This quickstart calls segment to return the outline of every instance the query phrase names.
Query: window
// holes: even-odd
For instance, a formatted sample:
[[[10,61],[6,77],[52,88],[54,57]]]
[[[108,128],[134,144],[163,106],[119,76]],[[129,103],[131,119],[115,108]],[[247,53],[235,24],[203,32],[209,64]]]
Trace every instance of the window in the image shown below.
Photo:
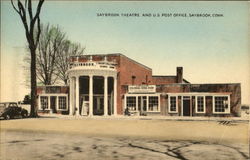
[[[48,97],[46,96],[41,96],[40,99],[41,109],[44,109],[42,110],[48,109]]]
[[[214,105],[213,109],[214,113],[230,113],[229,98],[229,96],[214,96]]]
[[[133,96],[128,96],[126,99],[126,107],[131,111],[136,111],[136,97],[135,96],[131,97]]]
[[[58,101],[59,99],[59,106],[58,106],[60,110],[66,110],[67,109],[67,105],[66,98],[65,96],[59,96],[58,99],[59,97]]]
[[[158,96],[150,96],[149,99],[149,111],[158,111],[158,105],[159,107],[158,102]]]
[[[196,112],[199,113],[205,113],[205,97],[203,96],[197,96],[196,101]]]
[[[175,96],[170,96],[169,105],[169,112],[177,112],[177,97]]]

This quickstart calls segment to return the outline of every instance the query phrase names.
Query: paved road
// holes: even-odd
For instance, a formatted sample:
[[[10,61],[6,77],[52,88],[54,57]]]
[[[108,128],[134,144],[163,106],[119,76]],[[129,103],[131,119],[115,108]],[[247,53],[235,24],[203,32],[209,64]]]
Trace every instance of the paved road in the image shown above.
[[[114,138],[110,137],[94,137],[77,134],[42,133],[26,131],[22,132],[18,131],[1,131],[1,159],[5,160],[45,160],[43,159],[50,160],[62,159],[73,160],[101,160],[105,159],[110,160],[152,160],[150,159],[159,160],[167,159],[172,160],[178,159],[185,160],[215,160],[213,159],[222,160],[242,160],[249,159],[248,154],[249,154],[248,149],[249,149],[247,144],[222,144],[210,143],[203,141],[180,141],[145,139],[118,137]]]

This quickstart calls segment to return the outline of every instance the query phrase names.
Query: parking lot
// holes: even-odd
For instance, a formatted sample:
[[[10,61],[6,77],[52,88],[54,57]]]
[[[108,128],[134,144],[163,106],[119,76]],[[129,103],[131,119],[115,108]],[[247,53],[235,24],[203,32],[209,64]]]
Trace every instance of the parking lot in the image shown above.
[[[111,118],[107,119],[103,118],[51,118],[23,119],[11,120],[7,121],[1,120],[1,158],[6,159],[97,159],[188,159],[248,159],[249,155],[248,122],[232,122],[228,123],[216,121],[187,121],[151,119],[119,119]]]

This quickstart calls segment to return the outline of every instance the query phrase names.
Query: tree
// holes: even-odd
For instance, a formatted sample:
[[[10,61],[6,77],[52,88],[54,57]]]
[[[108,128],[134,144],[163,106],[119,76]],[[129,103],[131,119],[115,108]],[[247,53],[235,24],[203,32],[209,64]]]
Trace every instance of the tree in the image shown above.
[[[71,55],[72,56],[83,55],[84,53],[85,48],[82,48],[80,44],[78,43],[73,43],[68,40],[65,40],[63,43],[62,47],[60,49],[59,53],[60,53],[57,58],[59,59],[56,61],[57,75],[60,79],[61,80],[63,81],[66,86],[67,84],[68,77],[66,73],[69,68],[70,63],[69,59]]]
[[[36,64],[37,76],[38,82],[39,82],[43,85],[49,85],[58,84],[62,82],[67,85],[67,80],[68,78],[66,74],[66,72],[69,68],[69,58],[70,56],[81,55],[84,53],[84,48],[82,48],[80,44],[76,43],[72,43],[71,41],[66,38],[66,34],[59,28],[61,27],[50,25],[46,25],[46,27],[45,26],[44,28],[42,24],[41,29],[41,35],[40,40],[38,45],[37,58],[37,66]],[[28,65],[30,62],[30,57],[31,56],[27,55],[24,60]],[[28,66],[24,66],[25,69]]]
[[[17,0],[17,4],[14,4],[13,0],[11,0],[11,2],[13,9],[17,12],[20,17],[24,27],[25,31],[25,33],[31,57],[30,66],[31,87],[31,108],[30,117],[37,117],[37,106],[36,101],[37,95],[36,90],[37,86],[36,75],[36,51],[39,41],[41,30],[40,25],[40,14],[42,6],[44,2],[44,0],[39,0],[37,3],[36,11],[34,15],[33,14],[32,4],[32,0],[25,0],[24,3],[19,0]],[[36,33],[34,32],[35,28],[37,28],[37,32]]]
[[[41,27],[41,35],[40,40],[38,45],[37,60],[37,64],[36,68],[37,72],[37,77],[40,82],[45,85],[49,85],[54,84],[58,77],[55,72],[56,72],[56,64],[58,60],[58,56],[60,56],[60,50],[63,46],[63,42],[65,38],[65,33],[62,32],[58,26],[50,26],[49,24],[45,26],[47,27]]]

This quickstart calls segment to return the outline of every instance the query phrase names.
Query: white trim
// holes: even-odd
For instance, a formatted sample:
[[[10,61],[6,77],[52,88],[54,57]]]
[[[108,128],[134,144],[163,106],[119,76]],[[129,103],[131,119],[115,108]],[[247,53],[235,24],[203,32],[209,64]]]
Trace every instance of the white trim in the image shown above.
[[[123,110],[124,112],[127,107],[127,95],[125,93],[124,98],[124,105]]]
[[[196,95],[195,98],[195,113],[206,113],[206,96],[202,95],[204,96],[200,95]],[[204,111],[203,112],[199,112],[198,109],[198,97],[203,97],[203,109]]]
[[[147,96],[147,101],[146,112],[148,112],[149,108],[149,96],[147,94],[146,98]]]
[[[181,116],[183,116],[183,96],[181,96]],[[177,95],[177,97],[178,97],[178,96]]]
[[[161,112],[161,98],[159,94],[158,97],[158,112]]]
[[[161,112],[161,108],[160,97],[160,93],[156,93],[152,94],[152,93],[150,94],[124,94],[124,105],[123,110],[125,110],[127,106],[127,97],[136,97],[136,106],[137,106],[135,111],[133,112],[139,112],[138,99],[139,95],[141,97],[145,97],[145,96],[147,97],[147,101],[146,112],[151,113],[156,113]],[[148,110],[149,106],[149,97],[152,97],[150,96],[157,97],[158,97],[158,110],[156,111],[150,111]]]
[[[113,104],[114,109],[113,107],[114,112],[114,116],[118,115],[117,114],[117,75],[113,77],[113,89],[114,97],[112,98],[114,98],[113,102],[114,100],[114,106]]]
[[[161,107],[160,109],[161,105],[161,102],[160,104],[161,99],[160,98],[160,94],[156,95],[152,95],[148,96],[148,107],[149,105],[149,97],[158,97],[158,107],[157,111],[151,111],[147,110],[147,112],[161,112]]]
[[[213,96],[213,100],[211,101],[213,101],[212,106],[213,110],[213,114],[230,114],[231,113],[231,109],[230,106],[231,108],[230,103],[230,96],[228,95],[215,95],[217,96]],[[228,110],[225,112],[215,112],[215,97],[227,97],[228,99]]]
[[[55,97],[57,98],[56,103],[56,110],[59,111],[67,111],[68,109],[68,94],[58,93],[60,94],[39,94],[38,101],[39,99],[38,104],[39,102],[38,106],[38,110],[43,110],[41,107],[40,97],[43,96],[48,97],[48,109],[44,109],[47,111],[51,110],[50,103],[50,97],[54,96]],[[59,109],[59,105],[58,101],[59,97],[58,99],[59,96],[65,96],[66,98],[66,109]]]
[[[46,95],[39,95],[39,102],[38,100],[39,105],[37,106],[39,106],[38,110],[42,110],[49,111],[50,109],[49,103],[50,99],[50,97]],[[48,106],[49,107],[45,109],[41,108],[41,97],[47,97],[48,103],[47,101],[48,105],[47,103]]]
[[[196,95],[203,96],[216,96],[214,95],[219,96],[223,95],[228,96],[233,93],[230,92],[220,93],[216,92],[184,92],[180,93],[166,93],[167,95],[172,96],[198,96]]]
[[[138,106],[138,96],[136,96],[136,111],[139,111]]]
[[[59,96],[56,98],[56,109],[58,110],[59,109]],[[67,103],[67,100],[66,100],[66,103]],[[66,105],[67,106],[67,105]],[[67,108],[67,107],[66,108]]]
[[[38,97],[38,109],[39,111],[41,107],[40,100],[40,94]]]
[[[57,97],[57,110],[62,111],[67,111],[68,109],[68,96],[60,95]],[[59,109],[59,97],[66,97],[66,109]]]
[[[161,93],[152,93],[148,94],[125,94],[123,95],[130,96],[160,96]]]
[[[178,113],[178,95],[169,95],[168,102],[168,113]],[[171,111],[170,108],[170,101],[171,97],[175,97],[176,99],[176,111]]]

